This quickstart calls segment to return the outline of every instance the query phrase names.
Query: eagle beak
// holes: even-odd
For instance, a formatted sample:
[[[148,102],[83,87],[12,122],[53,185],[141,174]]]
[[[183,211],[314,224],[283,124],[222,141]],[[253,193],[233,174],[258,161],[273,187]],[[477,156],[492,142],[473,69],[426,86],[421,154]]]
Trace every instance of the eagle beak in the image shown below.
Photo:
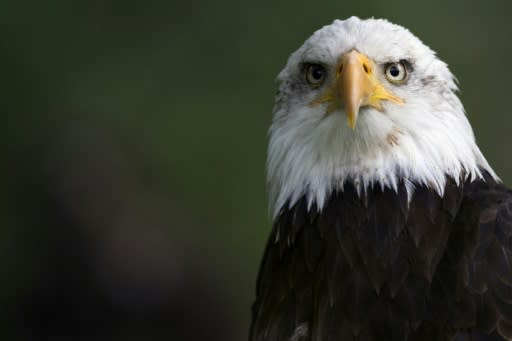
[[[398,104],[403,104],[404,101],[386,89],[377,76],[378,69],[373,61],[366,56],[354,50],[352,50],[342,55],[336,68],[335,80],[325,93],[310,103],[312,106],[318,104],[328,102],[327,114],[344,106],[350,128],[355,129],[359,113],[359,109],[363,106],[370,106],[380,111],[384,110],[380,100],[388,100]]]
[[[371,94],[373,90],[373,86],[371,77],[372,73],[372,68],[368,59],[363,55],[355,51],[350,51],[341,58],[341,62],[337,69],[336,77],[338,96],[344,104],[349,126],[354,129],[356,125],[360,106],[366,104],[368,98]]]
[[[389,100],[398,104],[403,104],[403,100],[394,95],[382,85],[375,73],[375,65],[368,57],[354,50],[352,50],[342,56],[337,68],[336,79],[336,88],[338,92],[337,96],[344,104],[347,117],[350,128],[355,129],[357,121],[359,110],[361,106],[371,106],[382,112],[381,100]]]

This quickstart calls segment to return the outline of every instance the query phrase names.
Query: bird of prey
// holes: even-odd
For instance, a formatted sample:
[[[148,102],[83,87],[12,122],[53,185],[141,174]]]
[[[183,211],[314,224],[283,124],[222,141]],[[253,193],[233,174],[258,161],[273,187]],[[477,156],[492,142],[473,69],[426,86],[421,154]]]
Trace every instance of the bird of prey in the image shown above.
[[[250,341],[425,340],[512,340],[512,194],[501,182],[480,151],[462,105],[456,94],[458,86],[447,66],[435,53],[408,30],[385,20],[351,18],[343,21],[337,20],[317,31],[292,55],[278,77],[279,85],[269,135],[267,174],[273,226],[259,271],[250,334]]]

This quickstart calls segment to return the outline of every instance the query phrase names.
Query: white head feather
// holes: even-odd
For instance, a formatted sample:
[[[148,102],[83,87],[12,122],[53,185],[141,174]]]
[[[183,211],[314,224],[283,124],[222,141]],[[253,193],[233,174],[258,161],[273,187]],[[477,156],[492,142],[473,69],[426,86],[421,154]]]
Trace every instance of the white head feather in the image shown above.
[[[291,55],[285,67],[278,76],[280,87],[277,95],[270,135],[267,165],[267,173],[272,211],[274,219],[286,203],[291,206],[305,194],[310,207],[314,202],[319,211],[334,189],[342,189],[345,182],[352,182],[359,191],[365,191],[375,185],[396,189],[397,184],[401,181],[405,182],[410,197],[416,185],[425,185],[443,195],[447,175],[458,182],[462,173],[471,179],[482,178],[482,170],[489,172],[492,177],[497,178],[476,144],[472,129],[464,113],[463,107],[456,95],[457,87],[447,65],[436,57],[435,53],[408,30],[385,20],[351,18],[343,21],[337,20],[315,32],[300,48]],[[327,72],[333,72],[341,55],[354,49],[364,54],[378,64],[409,60],[413,69],[407,82],[401,85],[394,85],[386,81],[383,74],[379,76],[390,90],[406,102],[401,105],[388,101],[382,102],[383,110],[379,111],[371,107],[362,107],[354,131],[347,124],[347,118],[342,108],[326,116],[326,104],[314,106],[308,105],[322,92],[322,87],[314,90],[305,81],[303,63],[320,63],[327,66]],[[397,143],[388,143],[391,135],[397,139]]]

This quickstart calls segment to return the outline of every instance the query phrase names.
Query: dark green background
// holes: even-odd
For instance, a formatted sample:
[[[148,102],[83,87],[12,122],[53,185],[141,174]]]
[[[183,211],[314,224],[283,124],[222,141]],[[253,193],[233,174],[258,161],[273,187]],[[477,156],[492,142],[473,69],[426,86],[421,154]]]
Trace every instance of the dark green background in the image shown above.
[[[288,57],[315,30],[337,18],[345,18],[352,15],[382,17],[409,28],[445,60],[460,82],[461,96],[482,151],[506,184],[512,182],[512,163],[509,156],[511,118],[510,114],[511,44],[510,3],[505,1],[302,1],[237,1],[231,0],[175,2],[171,1],[22,1],[0,3],[1,94],[3,113],[1,141],[6,161],[3,171],[8,194],[0,212],[5,211],[5,225],[0,234],[4,294],[9,318],[32,324],[21,308],[34,304],[34,296],[56,266],[55,259],[70,259],[52,282],[56,287],[86,283],[69,294],[72,298],[88,290],[87,278],[96,289],[92,295],[115,297],[118,290],[128,290],[127,298],[141,296],[123,287],[132,281],[151,291],[162,283],[160,290],[180,293],[179,309],[191,305],[198,313],[184,322],[199,327],[219,315],[224,317],[220,329],[234,340],[245,339],[258,265],[270,227],[265,194],[265,157],[267,136],[276,85],[274,79]],[[177,290],[172,284],[184,286],[181,275],[203,286],[197,290]],[[88,252],[72,254],[77,238]],[[214,304],[195,293],[202,290],[212,297]],[[79,305],[67,308],[71,312],[85,308]],[[43,311],[55,309],[50,303]]]

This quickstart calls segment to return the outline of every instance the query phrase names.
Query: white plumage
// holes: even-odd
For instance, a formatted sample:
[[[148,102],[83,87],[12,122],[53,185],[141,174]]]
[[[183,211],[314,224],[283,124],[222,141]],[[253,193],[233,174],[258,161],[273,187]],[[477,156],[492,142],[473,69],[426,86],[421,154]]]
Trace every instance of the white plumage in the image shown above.
[[[373,186],[395,187],[400,178],[406,182],[409,197],[414,190],[414,184],[426,185],[442,195],[447,175],[458,183],[461,173],[472,179],[481,178],[481,170],[485,170],[496,179],[495,174],[476,145],[472,129],[465,116],[463,107],[456,95],[457,88],[453,76],[445,63],[438,59],[434,52],[405,28],[380,19],[361,20],[355,16],[343,21],[337,20],[314,33],[290,58],[278,77],[280,84],[270,134],[267,168],[272,213],[275,218],[286,203],[291,207],[302,196],[306,194],[310,208],[314,202],[320,211],[328,195],[335,189],[342,188],[345,181],[352,181],[362,193]],[[311,102],[321,94],[332,80],[339,57],[351,50],[358,51],[372,60],[377,67],[375,75],[384,86],[403,100],[404,104],[382,101],[382,110],[367,106],[361,107],[355,129],[349,128],[343,107],[326,114],[328,103],[312,106]],[[412,68],[408,81],[398,85],[388,81],[384,74],[384,65],[406,59]],[[317,88],[309,87],[304,81],[304,63],[322,64],[328,72],[324,84]]]

